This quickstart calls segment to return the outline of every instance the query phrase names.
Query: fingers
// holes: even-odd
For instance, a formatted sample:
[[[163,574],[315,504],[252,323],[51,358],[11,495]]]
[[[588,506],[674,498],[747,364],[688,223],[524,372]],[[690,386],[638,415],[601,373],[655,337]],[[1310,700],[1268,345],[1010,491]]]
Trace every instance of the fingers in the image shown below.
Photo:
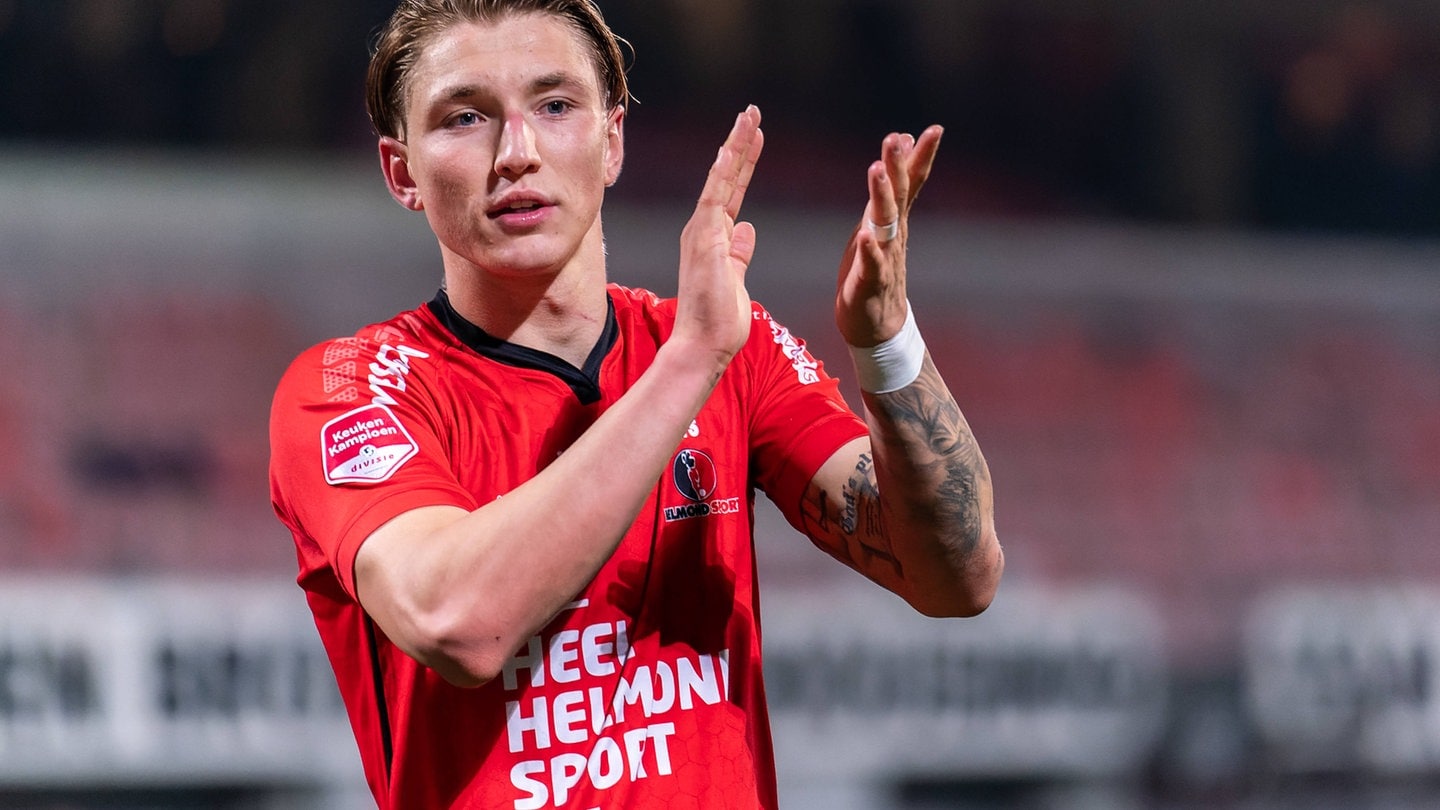
[[[915,146],[915,138],[908,134],[892,134],[886,137],[882,145],[881,163],[890,180],[898,206],[908,210],[910,181],[910,175],[908,169],[908,159]],[[887,218],[886,222],[894,220]]]
[[[759,109],[752,105],[738,115],[709,172],[699,200],[700,206],[720,206],[732,220],[737,216],[753,175],[763,144],[763,134],[759,128],[760,116]]]
[[[757,240],[755,228],[751,223],[742,221],[736,224],[731,242],[731,258],[735,260],[743,270],[747,269],[754,255]]]
[[[893,175],[887,154],[870,165],[867,175],[869,196],[864,218],[852,242],[853,251],[845,262],[853,268],[847,280],[853,295],[871,295],[884,287],[891,279],[899,258],[888,258],[886,254],[898,247],[903,252],[905,224],[904,212],[893,181]]]
[[[764,144],[764,132],[758,128],[759,113],[753,106],[749,109],[754,110],[756,128],[750,138],[740,163],[740,173],[736,180],[730,196],[725,205],[726,214],[733,219],[737,217],[753,177],[756,165]]]
[[[879,159],[871,164],[867,173],[868,198],[863,219],[848,244],[841,264],[836,306],[836,321],[845,340],[852,346],[872,346],[898,333],[908,312],[905,257],[909,214],[920,190],[930,175],[943,131],[940,126],[930,126],[916,136],[893,132],[883,140]]]
[[[906,217],[920,190],[930,175],[944,129],[937,125],[933,125],[922,132],[918,139],[910,134],[892,133],[883,140],[881,159],[871,167],[871,202],[877,206],[870,212],[879,218],[871,217],[878,225]],[[889,186],[888,192],[893,208],[886,204],[885,197],[886,192],[875,180],[876,165],[881,167]]]
[[[925,130],[914,144],[907,172],[908,188],[907,206],[913,203],[930,174],[935,160],[943,133],[943,128],[938,125],[932,125]]]
[[[763,145],[759,110],[752,105],[739,114],[707,174],[695,211],[682,230],[675,333],[723,356],[726,363],[748,338],[752,320],[744,279],[756,247],[756,231],[751,223],[736,221]]]
[[[866,214],[867,235],[875,241],[886,242],[893,240],[898,236],[897,230],[900,226],[901,210],[892,178],[894,175],[885,159],[871,164],[868,173],[869,201]]]

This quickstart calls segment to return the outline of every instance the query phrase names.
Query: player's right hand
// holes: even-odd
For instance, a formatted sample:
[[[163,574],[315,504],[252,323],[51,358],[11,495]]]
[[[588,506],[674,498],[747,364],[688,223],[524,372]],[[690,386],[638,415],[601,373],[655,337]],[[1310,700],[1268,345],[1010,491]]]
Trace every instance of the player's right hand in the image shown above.
[[[682,232],[678,284],[677,320],[671,340],[690,341],[698,351],[711,353],[721,370],[744,344],[749,335],[752,317],[749,296],[744,284],[745,274],[755,249],[756,233],[752,223],[736,220],[763,146],[760,111],[752,105],[740,114],[709,171],[695,211]]]

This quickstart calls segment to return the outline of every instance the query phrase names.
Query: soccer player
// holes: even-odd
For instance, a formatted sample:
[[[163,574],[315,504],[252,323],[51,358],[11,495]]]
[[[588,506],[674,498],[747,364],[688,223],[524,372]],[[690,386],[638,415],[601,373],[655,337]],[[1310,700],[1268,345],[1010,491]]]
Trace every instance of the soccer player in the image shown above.
[[[748,298],[744,280],[756,245],[755,229],[737,217],[763,145],[758,109],[741,111],[718,153],[681,240],[676,299],[609,283],[600,215],[603,195],[622,170],[627,91],[620,47],[591,0],[403,0],[376,42],[367,91],[385,183],[399,204],[425,215],[439,242],[444,286],[429,303],[303,353],[279,384],[272,412],[271,492],[275,509],[295,538],[301,584],[336,673],[372,791],[380,808],[775,807],[776,785],[763,686],[751,517],[756,487],[820,547],[931,616],[973,616],[990,604],[1004,563],[993,526],[991,481],[975,439],[916,331],[905,292],[906,217],[935,157],[941,130],[888,135],[868,173],[869,203],[843,254],[834,304],[836,324],[852,349],[865,417],[856,416],[804,344]]]

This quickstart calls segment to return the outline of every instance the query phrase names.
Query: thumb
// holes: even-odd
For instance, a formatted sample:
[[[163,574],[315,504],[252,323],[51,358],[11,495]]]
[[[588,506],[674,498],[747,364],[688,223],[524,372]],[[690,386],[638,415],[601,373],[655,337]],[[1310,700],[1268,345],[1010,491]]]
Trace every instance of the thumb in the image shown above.
[[[747,221],[743,221],[735,224],[732,232],[730,257],[740,264],[742,273],[747,268],[753,257],[756,246],[757,235],[753,224]]]

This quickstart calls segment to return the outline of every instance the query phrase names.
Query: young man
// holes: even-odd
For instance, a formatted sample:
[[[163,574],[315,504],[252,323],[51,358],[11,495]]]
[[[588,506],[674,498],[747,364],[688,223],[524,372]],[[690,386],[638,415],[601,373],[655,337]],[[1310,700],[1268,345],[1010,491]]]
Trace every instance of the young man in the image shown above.
[[[989,475],[975,441],[915,332],[905,294],[906,216],[936,153],[940,131],[888,136],[868,176],[870,202],[845,251],[835,303],[836,322],[855,353],[866,419],[857,418],[801,343],[749,299],[743,281],[756,244],[754,227],[736,219],[764,141],[757,109],[741,112],[715,160],[682,241],[676,300],[608,283],[600,215],[603,192],[621,173],[627,93],[619,46],[591,0],[404,0],[379,38],[370,71],[370,109],[387,187],[400,204],[425,214],[440,243],[445,286],[431,303],[305,352],[281,381],[272,413],[272,498],[296,542],[300,579],[338,678],[371,787],[380,808],[774,807],[777,795],[762,681],[751,516],[757,486],[815,543],[929,615],[973,615],[988,606],[1004,563],[993,528]]]

